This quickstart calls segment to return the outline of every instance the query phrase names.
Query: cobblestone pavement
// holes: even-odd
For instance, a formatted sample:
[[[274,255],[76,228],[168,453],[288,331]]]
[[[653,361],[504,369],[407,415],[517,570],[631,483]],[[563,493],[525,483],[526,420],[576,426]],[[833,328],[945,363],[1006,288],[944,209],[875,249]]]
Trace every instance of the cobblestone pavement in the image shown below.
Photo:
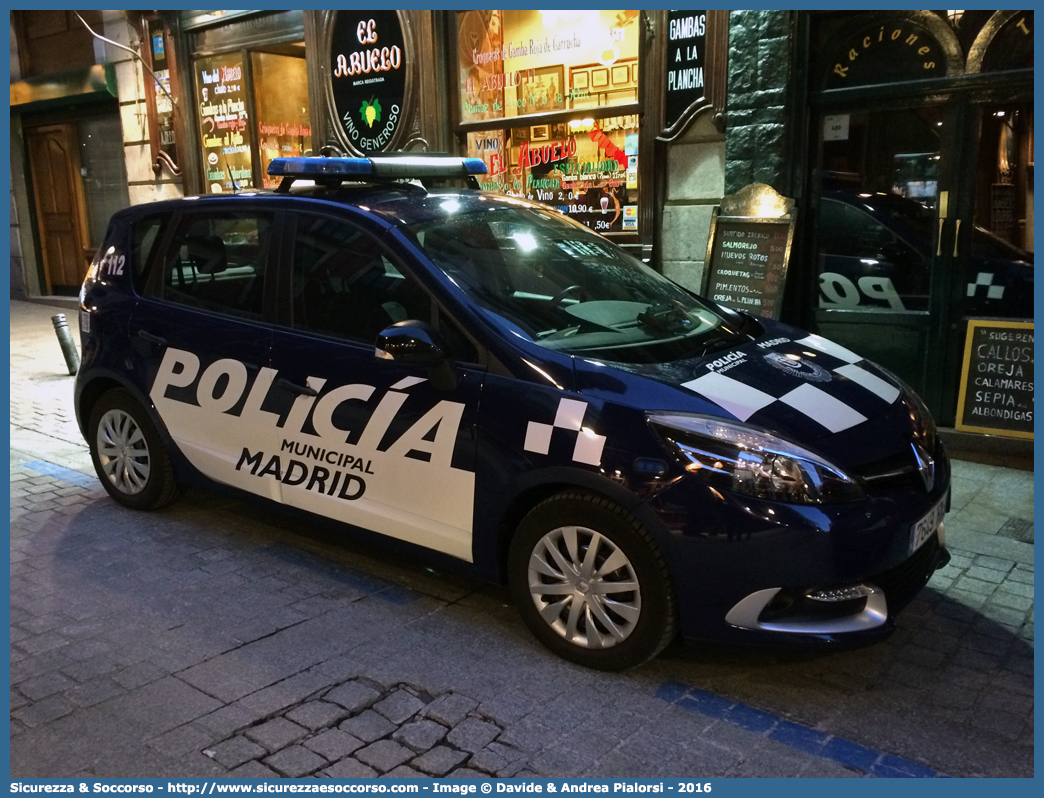
[[[1033,776],[1033,474],[956,461],[947,539],[953,558],[900,619],[897,634],[874,646],[825,654],[672,646],[653,663],[625,674],[598,674],[553,658],[526,631],[502,588],[446,573],[222,497],[194,490],[159,514],[131,513],[108,499],[95,479],[70,409],[72,387],[49,321],[54,308],[11,302],[11,773],[15,776],[516,776]]]

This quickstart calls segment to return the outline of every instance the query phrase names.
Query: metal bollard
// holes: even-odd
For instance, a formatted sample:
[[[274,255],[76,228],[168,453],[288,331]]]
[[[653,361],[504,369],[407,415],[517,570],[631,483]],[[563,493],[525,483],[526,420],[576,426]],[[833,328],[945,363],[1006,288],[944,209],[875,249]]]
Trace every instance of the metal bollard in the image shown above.
[[[51,317],[52,322],[68,368],[69,375],[75,375],[80,365],[80,359],[65,318],[64,314],[59,313]]]

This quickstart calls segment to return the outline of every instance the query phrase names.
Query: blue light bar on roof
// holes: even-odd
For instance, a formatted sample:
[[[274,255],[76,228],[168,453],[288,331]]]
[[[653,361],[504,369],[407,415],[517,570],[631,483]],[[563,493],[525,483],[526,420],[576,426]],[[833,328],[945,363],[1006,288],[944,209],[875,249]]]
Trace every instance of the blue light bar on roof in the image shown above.
[[[406,179],[432,177],[461,177],[488,173],[485,164],[481,159],[436,155],[388,155],[368,157],[310,157],[276,158],[269,163],[268,175],[304,178],[315,178],[324,176],[339,177],[346,180],[374,177],[388,179]]]

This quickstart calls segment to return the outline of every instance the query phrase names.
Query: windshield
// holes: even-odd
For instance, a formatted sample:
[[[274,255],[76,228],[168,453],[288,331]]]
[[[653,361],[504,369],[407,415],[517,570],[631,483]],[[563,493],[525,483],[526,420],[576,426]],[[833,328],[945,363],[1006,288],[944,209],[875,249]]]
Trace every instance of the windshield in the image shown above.
[[[518,203],[491,201],[476,212],[451,211],[437,221],[417,224],[408,227],[425,253],[490,319],[508,331],[547,348],[624,362],[661,362],[702,353],[738,342],[739,335],[714,305],[700,301],[603,238],[552,212]]]

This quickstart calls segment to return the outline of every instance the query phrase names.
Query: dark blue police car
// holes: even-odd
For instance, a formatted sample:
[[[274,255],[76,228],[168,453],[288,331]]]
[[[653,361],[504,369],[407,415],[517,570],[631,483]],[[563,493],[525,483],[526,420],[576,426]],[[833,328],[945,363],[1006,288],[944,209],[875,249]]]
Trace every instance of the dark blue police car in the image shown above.
[[[480,577],[508,582],[526,624],[543,644],[566,658],[600,669],[631,667],[653,656],[675,636],[769,643],[863,640],[884,633],[945,556],[942,521],[949,501],[949,466],[931,418],[918,398],[891,374],[828,340],[772,321],[733,312],[683,290],[612,244],[547,207],[511,197],[430,185],[432,180],[485,172],[481,160],[385,156],[366,159],[276,159],[269,172],[285,177],[280,189],[176,200],[117,212],[81,292],[82,359],[74,393],[77,415],[102,483],[113,499],[132,508],[155,509],[172,501],[183,484],[219,485],[399,541],[467,566]]]

